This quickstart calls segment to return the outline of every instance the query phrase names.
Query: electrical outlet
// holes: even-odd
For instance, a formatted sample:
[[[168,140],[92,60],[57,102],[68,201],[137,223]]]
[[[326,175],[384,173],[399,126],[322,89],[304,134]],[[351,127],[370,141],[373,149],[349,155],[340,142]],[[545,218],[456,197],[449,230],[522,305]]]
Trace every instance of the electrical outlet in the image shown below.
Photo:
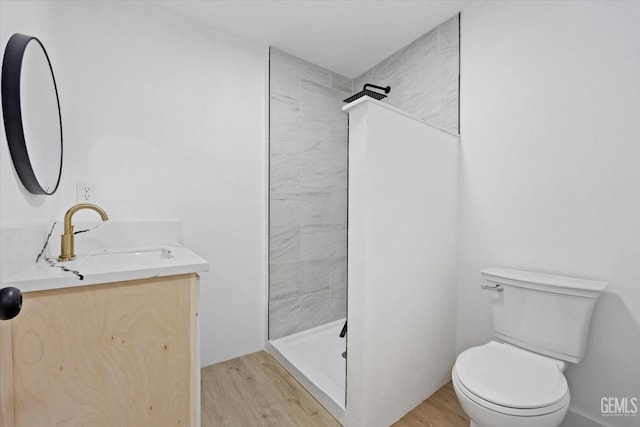
[[[77,196],[77,203],[95,203],[95,186],[92,184],[83,182],[79,182],[76,184]]]

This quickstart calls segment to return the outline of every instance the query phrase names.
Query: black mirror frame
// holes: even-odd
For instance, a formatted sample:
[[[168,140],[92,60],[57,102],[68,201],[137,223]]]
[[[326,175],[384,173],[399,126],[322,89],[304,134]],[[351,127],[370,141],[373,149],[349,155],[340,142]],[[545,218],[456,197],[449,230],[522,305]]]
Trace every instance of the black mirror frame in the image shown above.
[[[7,43],[5,50],[2,66],[1,92],[3,115],[6,135],[12,160],[16,171],[25,188],[33,194],[50,195],[55,193],[59,185],[62,172],[63,152],[63,139],[61,114],[57,86],[49,57],[45,48],[38,38],[20,33],[14,33]],[[60,167],[55,187],[49,192],[44,189],[35,174],[29,157],[24,134],[20,96],[22,63],[27,44],[33,40],[38,43],[44,52],[52,77],[58,110],[58,114],[60,130]]]

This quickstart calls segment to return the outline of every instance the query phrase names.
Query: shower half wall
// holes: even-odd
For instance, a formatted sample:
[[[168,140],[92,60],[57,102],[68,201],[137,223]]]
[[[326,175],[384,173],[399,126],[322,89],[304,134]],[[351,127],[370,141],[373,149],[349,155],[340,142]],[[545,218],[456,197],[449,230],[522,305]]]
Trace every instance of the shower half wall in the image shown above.
[[[354,342],[355,359],[349,349],[348,362],[340,356],[348,341],[341,338],[327,342],[321,337],[334,338],[346,316],[347,272],[347,190],[348,158],[347,115],[341,111],[343,99],[360,90],[364,81],[393,88],[385,102],[431,123],[455,133],[458,128],[458,33],[459,17],[455,16],[432,30],[353,80],[317,66],[274,48],[270,49],[270,109],[269,282],[269,341],[266,349],[339,421],[348,425],[363,425],[354,414],[371,403],[371,397],[357,391],[364,373],[352,368],[354,383],[346,390],[346,363],[359,364],[363,354],[358,343],[360,318],[355,317]],[[393,413],[397,415],[405,403],[417,394],[398,393]],[[420,380],[406,383],[422,383],[419,393],[424,399],[429,393]],[[357,310],[361,303],[350,298],[349,311]],[[385,318],[389,313],[384,310],[375,315]],[[405,313],[394,317],[394,321],[406,318]],[[319,355],[325,363],[316,363]],[[391,263],[381,263],[393,270]],[[412,331],[415,324],[405,330]],[[414,282],[406,281],[410,287]]]
[[[402,110],[368,98],[362,98],[345,107],[349,112],[349,200],[348,299],[349,339],[347,343],[347,402],[344,426],[384,427],[391,425],[450,380],[450,371],[455,359],[455,318],[456,298],[455,275],[459,137],[435,127]]]
[[[273,340],[346,317],[347,190],[347,115],[341,111],[343,99],[360,90],[365,82],[392,87],[391,94],[383,101],[447,131],[458,133],[459,24],[461,19],[456,15],[425,34],[353,80],[274,48],[270,48],[270,248],[269,339]]]
[[[352,93],[351,79],[309,63],[272,47],[270,53],[270,210],[269,274],[270,278],[269,307],[269,339],[273,340],[346,317],[347,196],[347,115],[341,111],[342,100]]]

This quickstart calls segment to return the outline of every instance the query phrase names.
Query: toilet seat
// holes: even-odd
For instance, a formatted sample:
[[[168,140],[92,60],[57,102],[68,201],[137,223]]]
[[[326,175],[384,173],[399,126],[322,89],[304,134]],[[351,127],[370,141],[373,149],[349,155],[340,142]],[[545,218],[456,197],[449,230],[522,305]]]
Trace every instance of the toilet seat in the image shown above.
[[[563,362],[506,344],[491,341],[485,345],[471,348],[461,353],[457,360],[452,373],[453,380],[463,393],[471,400],[484,407],[500,413],[521,416],[533,416],[547,414],[561,409],[567,405],[570,397],[567,382],[562,372]]]

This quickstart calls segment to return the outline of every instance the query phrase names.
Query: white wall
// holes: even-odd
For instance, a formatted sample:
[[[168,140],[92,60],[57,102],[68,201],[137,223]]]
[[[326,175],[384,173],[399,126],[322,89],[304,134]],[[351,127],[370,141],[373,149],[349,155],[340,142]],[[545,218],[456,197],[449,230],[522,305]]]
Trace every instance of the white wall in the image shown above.
[[[640,162],[640,24],[640,2],[499,2],[477,3],[462,13],[461,32],[461,202],[458,292],[458,351],[491,339],[491,316],[488,296],[481,291],[481,267],[500,266],[608,281],[610,286],[595,308],[587,354],[580,364],[568,367],[567,373],[572,395],[571,408],[606,424],[621,426],[637,425],[638,417],[600,417],[601,397],[640,397]]]
[[[349,326],[348,337],[346,426],[389,426],[450,380],[450,371],[455,359],[455,267],[459,138],[374,102],[365,101],[349,110],[349,183],[348,312]]]
[[[21,184],[12,164],[5,134],[4,122],[0,120],[0,227],[44,222],[48,222],[58,215],[63,215],[68,206],[64,199],[75,199],[75,193],[71,194],[71,185],[64,185],[72,171],[73,166],[68,161],[65,167],[64,180],[55,197],[36,196],[27,192]],[[42,39],[51,59],[55,73],[59,64],[57,50],[52,41],[54,37],[53,3],[33,2],[1,1],[0,6],[0,46],[3,55],[6,44],[11,35],[16,32],[37,36]]]
[[[210,272],[202,275],[201,306],[203,366],[263,348],[265,331],[266,259],[266,162],[265,119],[266,51],[226,36],[183,22],[140,4],[101,1],[81,2],[2,2],[0,6],[2,47],[14,31],[40,36],[52,60],[60,94],[65,142],[65,162],[61,187],[54,197],[32,196],[19,187],[8,154],[4,133],[1,150],[0,226],[61,220],[66,209],[75,203],[75,183],[82,180],[95,184],[98,202],[115,220],[179,219],[184,222],[185,244],[210,262]],[[89,212],[83,219],[94,219]]]

